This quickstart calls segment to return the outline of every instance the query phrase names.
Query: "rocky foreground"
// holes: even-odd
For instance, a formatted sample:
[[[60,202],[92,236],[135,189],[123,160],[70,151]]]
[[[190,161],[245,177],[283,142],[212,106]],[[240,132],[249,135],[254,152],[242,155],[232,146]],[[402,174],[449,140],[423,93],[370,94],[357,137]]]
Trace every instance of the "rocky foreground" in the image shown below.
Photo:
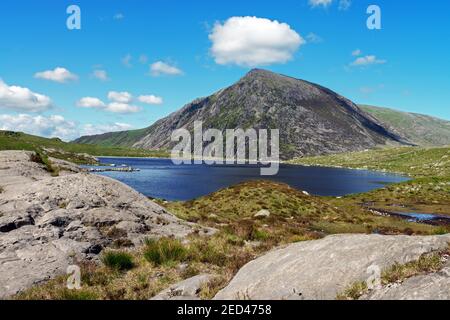
[[[349,287],[356,282],[367,281],[371,275],[375,275],[375,267],[382,272],[395,264],[402,265],[419,259],[422,255],[432,252],[447,249],[450,241],[450,235],[420,237],[414,236],[349,235],[335,235],[319,240],[301,242],[290,245],[285,248],[275,250],[249,263],[242,268],[228,285],[216,295],[215,299],[263,299],[290,300],[303,299],[310,300],[335,299]],[[412,277],[403,282],[390,285],[373,291],[362,299],[450,299],[450,261],[448,256],[443,256],[445,267],[437,273],[425,274]]]
[[[183,238],[195,232],[204,235],[212,234],[214,230],[180,220],[161,207],[127,186],[115,180],[83,172],[77,165],[51,158],[52,170],[32,152],[14,151],[2,151],[0,155],[0,298],[7,298],[32,286],[65,273],[68,266],[85,259],[97,261],[102,250],[111,247],[138,247],[146,237],[172,237]],[[418,269],[413,273],[394,282],[386,283],[374,290],[360,290],[360,294],[350,297],[364,299],[450,299],[450,235],[422,236],[390,236],[358,234],[331,235],[319,240],[304,241],[277,248],[244,265],[230,281],[215,295],[216,299],[336,299],[356,284],[367,281],[378,270],[383,272],[393,267],[413,263],[433,253],[439,257],[438,268]],[[214,283],[218,269],[210,269],[205,273],[201,273],[191,278],[180,277],[183,281],[169,286],[152,298],[165,300],[174,299],[198,299],[200,291]],[[268,218],[267,213],[258,219]],[[188,268],[189,260],[183,264]]]
[[[184,237],[193,232],[208,233],[209,230],[180,220],[144,196],[125,185],[112,179],[83,172],[79,167],[61,160],[51,159],[53,165],[59,169],[59,176],[53,177],[44,164],[33,161],[34,152],[16,151],[1,151],[0,156],[0,299],[12,295],[38,283],[66,272],[68,265],[83,259],[97,259],[98,255],[104,248],[112,246],[138,246],[145,237],[160,237],[167,236]]]

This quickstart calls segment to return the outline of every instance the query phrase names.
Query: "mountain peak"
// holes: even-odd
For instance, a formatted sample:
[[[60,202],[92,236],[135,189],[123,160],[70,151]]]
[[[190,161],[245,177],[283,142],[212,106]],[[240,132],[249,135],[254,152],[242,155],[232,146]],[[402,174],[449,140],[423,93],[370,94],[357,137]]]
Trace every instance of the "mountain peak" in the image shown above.
[[[263,76],[280,76],[280,75],[274,72],[265,69],[253,68],[255,69],[251,69],[243,78],[253,78]]]

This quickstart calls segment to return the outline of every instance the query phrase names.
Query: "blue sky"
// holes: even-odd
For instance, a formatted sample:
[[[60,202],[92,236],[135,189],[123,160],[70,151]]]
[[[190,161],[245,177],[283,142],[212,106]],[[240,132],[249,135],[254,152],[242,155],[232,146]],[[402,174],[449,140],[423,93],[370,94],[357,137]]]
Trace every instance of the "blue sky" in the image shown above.
[[[120,0],[53,1],[49,0],[31,1],[0,1],[0,128],[71,139],[79,135],[131,128],[142,128],[178,109],[195,98],[208,95],[235,82],[253,67],[260,67],[321,84],[357,102],[390,107],[402,110],[428,114],[450,120],[450,26],[448,22],[450,2],[438,0],[429,1],[301,0],[283,0],[275,1],[253,0],[242,1]],[[381,7],[382,30],[368,30],[366,9],[371,3]],[[67,6],[75,4],[81,8],[81,30],[67,30]],[[228,53],[229,41],[238,41],[240,46]],[[257,39],[254,46],[249,46],[245,39]],[[242,23],[244,32],[236,32],[235,26]]]

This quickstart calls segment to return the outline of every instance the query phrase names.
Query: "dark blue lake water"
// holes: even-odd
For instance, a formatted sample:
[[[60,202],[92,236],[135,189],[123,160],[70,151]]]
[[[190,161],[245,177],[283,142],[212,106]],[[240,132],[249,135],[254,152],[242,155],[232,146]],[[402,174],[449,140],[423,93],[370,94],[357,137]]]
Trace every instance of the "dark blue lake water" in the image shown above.
[[[128,185],[149,197],[160,198],[170,200],[188,200],[211,193],[223,188],[245,181],[259,179],[271,180],[286,183],[291,186],[315,195],[332,196],[341,196],[354,193],[360,193],[383,187],[387,184],[401,182],[409,179],[396,175],[377,172],[334,168],[310,167],[287,165],[281,164],[279,172],[276,176],[260,176],[260,167],[253,165],[217,165],[213,166],[205,165],[174,165],[170,159],[111,158],[104,157],[100,159],[102,163],[130,166],[141,170],[137,172],[106,172],[98,173],[118,180]]]

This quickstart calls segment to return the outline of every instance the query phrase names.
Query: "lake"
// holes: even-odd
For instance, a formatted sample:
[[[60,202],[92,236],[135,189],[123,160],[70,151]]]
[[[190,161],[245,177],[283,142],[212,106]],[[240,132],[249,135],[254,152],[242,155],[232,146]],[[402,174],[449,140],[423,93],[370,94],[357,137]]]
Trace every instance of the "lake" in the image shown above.
[[[354,193],[360,193],[383,187],[387,184],[396,183],[409,180],[406,177],[378,172],[337,168],[309,167],[281,164],[278,175],[260,177],[260,167],[256,165],[174,165],[170,159],[116,158],[103,157],[99,160],[104,164],[126,165],[141,170],[134,172],[105,172],[97,173],[118,180],[126,184],[147,196],[169,200],[188,200],[209,194],[223,188],[249,180],[262,179],[286,183],[295,188],[306,191],[311,194],[325,196],[341,196]]]

